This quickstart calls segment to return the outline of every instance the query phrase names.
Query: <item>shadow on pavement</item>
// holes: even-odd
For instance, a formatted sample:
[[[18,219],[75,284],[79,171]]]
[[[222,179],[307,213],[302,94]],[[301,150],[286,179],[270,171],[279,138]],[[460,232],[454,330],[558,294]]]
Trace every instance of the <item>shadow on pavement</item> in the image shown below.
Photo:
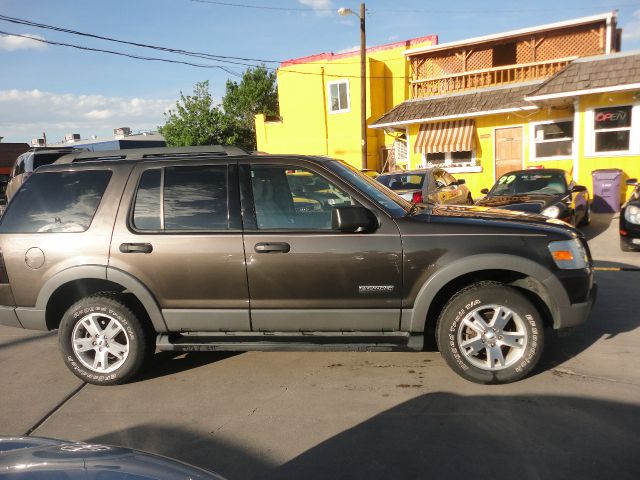
[[[547,329],[546,346],[541,361],[533,374],[550,369],[582,352],[602,338],[606,341],[611,339],[622,333],[633,331],[640,326],[640,317],[637,313],[636,301],[640,292],[640,271],[595,271],[595,282],[599,283],[598,297],[591,313],[585,323],[572,330],[569,335],[556,336],[553,331]],[[599,261],[596,265],[606,268],[610,267],[638,269],[634,266],[618,263]]]
[[[275,466],[240,445],[232,445],[216,437],[215,433],[206,434],[154,425],[143,425],[89,439],[94,442],[127,446],[165,455],[217,472],[230,479],[435,479],[485,478],[500,479],[563,479],[596,478],[636,479],[640,466],[638,431],[640,427],[640,408],[631,404],[574,397],[529,395],[523,396],[463,396],[447,393],[432,393],[417,397],[383,412],[352,428],[337,434],[280,466]],[[287,435],[284,431],[273,431],[274,441]],[[281,450],[275,444],[270,452]],[[241,432],[250,437],[252,432]]]
[[[138,382],[175,374],[217,362],[245,352],[165,352],[157,352],[152,358],[144,373],[136,380]]]
[[[607,231],[607,230],[614,219],[615,213],[602,213],[598,214],[591,214],[591,221],[588,226],[580,227],[579,228],[584,234],[587,240],[591,240],[603,233]]]
[[[56,330],[34,334],[28,334],[23,337],[14,340],[10,340],[5,342],[0,342],[0,348],[5,348],[28,343],[36,341],[53,337],[57,336],[57,330]],[[21,332],[25,332],[22,329]]]

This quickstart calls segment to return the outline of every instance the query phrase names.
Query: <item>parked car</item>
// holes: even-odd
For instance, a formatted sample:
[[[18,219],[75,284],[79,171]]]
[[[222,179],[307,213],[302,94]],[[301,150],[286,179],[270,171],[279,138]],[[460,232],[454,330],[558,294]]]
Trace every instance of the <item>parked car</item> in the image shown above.
[[[0,437],[0,477],[15,480],[61,479],[68,480],[105,480],[109,479],[154,480],[225,480],[220,475],[162,456],[127,448],[100,444],[70,441],[38,437]]]
[[[633,178],[627,180],[626,184],[635,187],[628,201],[621,208],[619,219],[620,247],[624,251],[629,251],[640,250],[640,184],[637,179]]]
[[[9,202],[15,193],[29,176],[40,166],[52,164],[61,157],[75,151],[80,151],[82,150],[70,147],[39,147],[31,149],[18,157],[12,169],[5,188],[6,201]]]
[[[227,148],[192,147],[132,153],[127,151],[74,153],[35,171],[11,201],[0,223],[0,325],[57,331],[64,364],[81,380],[98,385],[119,384],[135,378],[156,350],[184,351],[303,350],[422,350],[425,336],[434,336],[447,363],[462,377],[480,383],[513,382],[530,372],[542,354],[546,327],[557,329],[576,326],[586,319],[596,295],[590,254],[583,234],[566,224],[546,217],[478,207],[410,203],[346,163],[323,157],[249,155]],[[307,193],[296,190],[300,179],[322,187],[312,208],[299,208],[297,198],[309,205]]]
[[[451,174],[440,168],[426,168],[389,173],[378,176],[376,180],[392,190],[403,198],[413,203],[428,202],[446,204],[473,204],[472,196],[463,179],[456,180]]]
[[[494,185],[491,190],[484,189],[480,192],[487,195],[476,201],[476,205],[540,214],[550,218],[560,219],[572,225],[589,225],[591,215],[590,196],[587,187],[576,184],[568,173],[560,169],[533,169],[529,170],[512,171],[500,177]]]

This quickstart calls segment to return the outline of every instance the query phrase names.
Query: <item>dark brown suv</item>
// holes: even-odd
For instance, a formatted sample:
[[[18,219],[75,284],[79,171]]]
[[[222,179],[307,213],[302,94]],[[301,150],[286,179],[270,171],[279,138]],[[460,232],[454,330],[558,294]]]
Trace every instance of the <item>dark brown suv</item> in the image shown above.
[[[539,216],[476,207],[411,204],[377,182],[340,161],[320,157],[249,155],[232,147],[137,150],[73,154],[38,169],[18,191],[0,222],[0,324],[43,330],[57,329],[64,361],[79,378],[94,384],[118,384],[133,378],[156,350],[422,350],[425,336],[434,336],[445,359],[458,374],[477,383],[503,383],[519,379],[532,369],[542,354],[545,327],[573,327],[586,319],[595,296],[590,255],[582,234],[565,223]]]

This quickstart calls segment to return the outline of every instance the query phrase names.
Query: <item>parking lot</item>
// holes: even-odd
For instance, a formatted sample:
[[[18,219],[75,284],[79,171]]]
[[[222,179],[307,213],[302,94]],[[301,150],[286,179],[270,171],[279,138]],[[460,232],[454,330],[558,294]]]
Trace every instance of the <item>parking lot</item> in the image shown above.
[[[124,386],[100,387],[83,384],[66,369],[58,353],[55,333],[31,332],[0,326],[0,359],[2,384],[0,434],[45,436],[128,446],[166,455],[218,472],[231,479],[264,478],[459,478],[465,476],[501,478],[636,478],[640,468],[640,319],[636,302],[640,296],[640,253],[623,253],[618,248],[617,217],[600,214],[586,230],[597,266],[596,279],[600,286],[598,302],[588,322],[568,337],[547,336],[545,353],[535,373],[511,386],[482,386],[463,381],[448,368],[437,352],[409,353],[307,353],[157,354],[154,365],[141,380]]]

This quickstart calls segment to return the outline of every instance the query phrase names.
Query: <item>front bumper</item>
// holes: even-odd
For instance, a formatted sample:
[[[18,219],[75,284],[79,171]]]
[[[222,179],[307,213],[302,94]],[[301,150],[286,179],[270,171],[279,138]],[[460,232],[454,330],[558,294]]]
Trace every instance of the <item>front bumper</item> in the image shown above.
[[[581,324],[586,320],[594,305],[597,297],[598,285],[594,282],[589,293],[587,302],[571,304],[567,307],[560,309],[560,316],[561,321],[558,327],[560,329],[571,328]]]

